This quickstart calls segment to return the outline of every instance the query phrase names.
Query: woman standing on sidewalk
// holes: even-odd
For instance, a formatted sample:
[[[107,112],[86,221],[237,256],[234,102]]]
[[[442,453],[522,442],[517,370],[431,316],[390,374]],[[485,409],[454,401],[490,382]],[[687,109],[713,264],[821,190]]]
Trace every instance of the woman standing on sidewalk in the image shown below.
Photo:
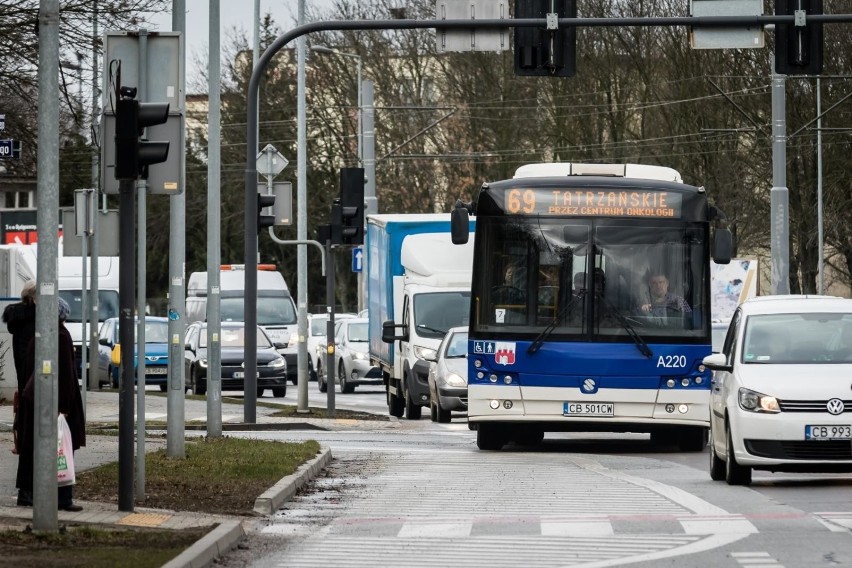
[[[70,313],[70,307],[62,298],[58,298],[58,405],[59,413],[64,414],[71,430],[73,447],[75,451],[86,444],[84,410],[77,376],[72,339],[64,323]],[[35,340],[28,347],[26,371],[29,377],[23,392],[21,408],[20,458],[16,485],[19,490],[18,505],[32,505],[31,497],[29,503],[21,502],[21,496],[26,490],[32,496],[33,480],[34,424],[35,409],[34,404],[34,378]],[[58,487],[58,508],[67,511],[79,511],[83,508],[73,503],[73,486]]]
[[[18,432],[20,398],[26,384],[28,376],[25,371],[27,348],[35,333],[35,280],[30,280],[22,288],[20,302],[8,305],[3,311],[2,319],[12,337],[12,350],[17,382],[17,388],[13,400],[13,434],[14,444],[13,453],[19,453]],[[32,496],[26,493],[19,495],[18,499],[31,502]]]

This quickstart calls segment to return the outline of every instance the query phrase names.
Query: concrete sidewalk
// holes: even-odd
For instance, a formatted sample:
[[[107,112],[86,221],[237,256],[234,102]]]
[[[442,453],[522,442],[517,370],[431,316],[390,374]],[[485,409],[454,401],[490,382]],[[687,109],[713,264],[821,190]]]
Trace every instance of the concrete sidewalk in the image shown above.
[[[118,511],[115,504],[74,500],[84,508],[81,512],[58,511],[59,523],[80,523],[177,529],[220,525],[166,566],[207,566],[214,559],[234,547],[259,518],[226,516],[137,508],[131,513]],[[0,531],[11,519],[32,521],[32,507],[17,507],[15,481],[18,459],[12,452],[12,406],[0,405]],[[351,420],[284,418],[270,417],[277,409],[257,406],[257,425],[242,424],[243,410],[241,405],[223,404],[223,429],[228,426],[249,430],[256,428],[305,429],[346,429],[354,426]],[[295,493],[296,489],[314,477],[331,460],[331,452],[325,447],[320,454],[293,474],[284,478],[257,499],[256,506],[257,512],[273,513],[272,503],[276,507]],[[118,460],[118,436],[88,434],[86,447],[75,452],[75,465],[79,472]],[[118,393],[114,391],[87,392],[87,424],[118,424]],[[187,431],[206,427],[206,401],[185,400],[185,418]],[[166,422],[167,397],[146,394],[146,421]],[[166,440],[161,438],[147,438],[145,446],[146,453],[166,447]],[[375,425],[389,426],[386,422],[379,422]]]

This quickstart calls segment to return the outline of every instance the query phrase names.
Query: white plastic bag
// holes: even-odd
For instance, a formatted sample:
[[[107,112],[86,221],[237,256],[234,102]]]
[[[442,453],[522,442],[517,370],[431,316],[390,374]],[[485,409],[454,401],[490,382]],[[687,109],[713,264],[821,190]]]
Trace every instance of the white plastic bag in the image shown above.
[[[73,450],[73,443],[70,428],[63,414],[59,414],[58,419],[58,440],[57,463],[57,486],[66,486],[75,484],[75,472]]]

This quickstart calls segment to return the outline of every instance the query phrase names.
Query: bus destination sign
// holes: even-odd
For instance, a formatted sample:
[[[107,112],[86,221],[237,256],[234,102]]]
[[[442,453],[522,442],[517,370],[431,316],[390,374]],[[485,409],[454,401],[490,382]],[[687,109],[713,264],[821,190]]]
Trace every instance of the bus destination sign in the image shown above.
[[[605,190],[579,189],[563,190],[551,188],[531,189],[518,188],[505,191],[505,211],[510,214],[535,214],[561,216],[589,216],[680,219],[681,215],[682,194],[673,191],[638,189],[609,189]]]

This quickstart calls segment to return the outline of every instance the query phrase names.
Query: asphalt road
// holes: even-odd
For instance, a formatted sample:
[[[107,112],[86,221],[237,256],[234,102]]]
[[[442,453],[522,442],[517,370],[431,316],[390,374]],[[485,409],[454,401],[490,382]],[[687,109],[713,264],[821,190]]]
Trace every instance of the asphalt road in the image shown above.
[[[324,475],[277,513],[268,525],[250,537],[247,548],[226,556],[223,566],[563,566],[671,566],[720,567],[771,566],[777,567],[852,566],[852,475],[775,474],[756,472],[752,487],[732,487],[709,480],[707,452],[685,453],[651,444],[646,434],[549,434],[541,447],[534,450],[510,446],[502,452],[479,452],[463,418],[448,424],[431,423],[426,412],[420,421],[400,420],[387,429],[252,433],[270,439],[316,439],[332,449],[335,459]],[[384,407],[383,393],[366,391],[337,397],[339,407]]]

